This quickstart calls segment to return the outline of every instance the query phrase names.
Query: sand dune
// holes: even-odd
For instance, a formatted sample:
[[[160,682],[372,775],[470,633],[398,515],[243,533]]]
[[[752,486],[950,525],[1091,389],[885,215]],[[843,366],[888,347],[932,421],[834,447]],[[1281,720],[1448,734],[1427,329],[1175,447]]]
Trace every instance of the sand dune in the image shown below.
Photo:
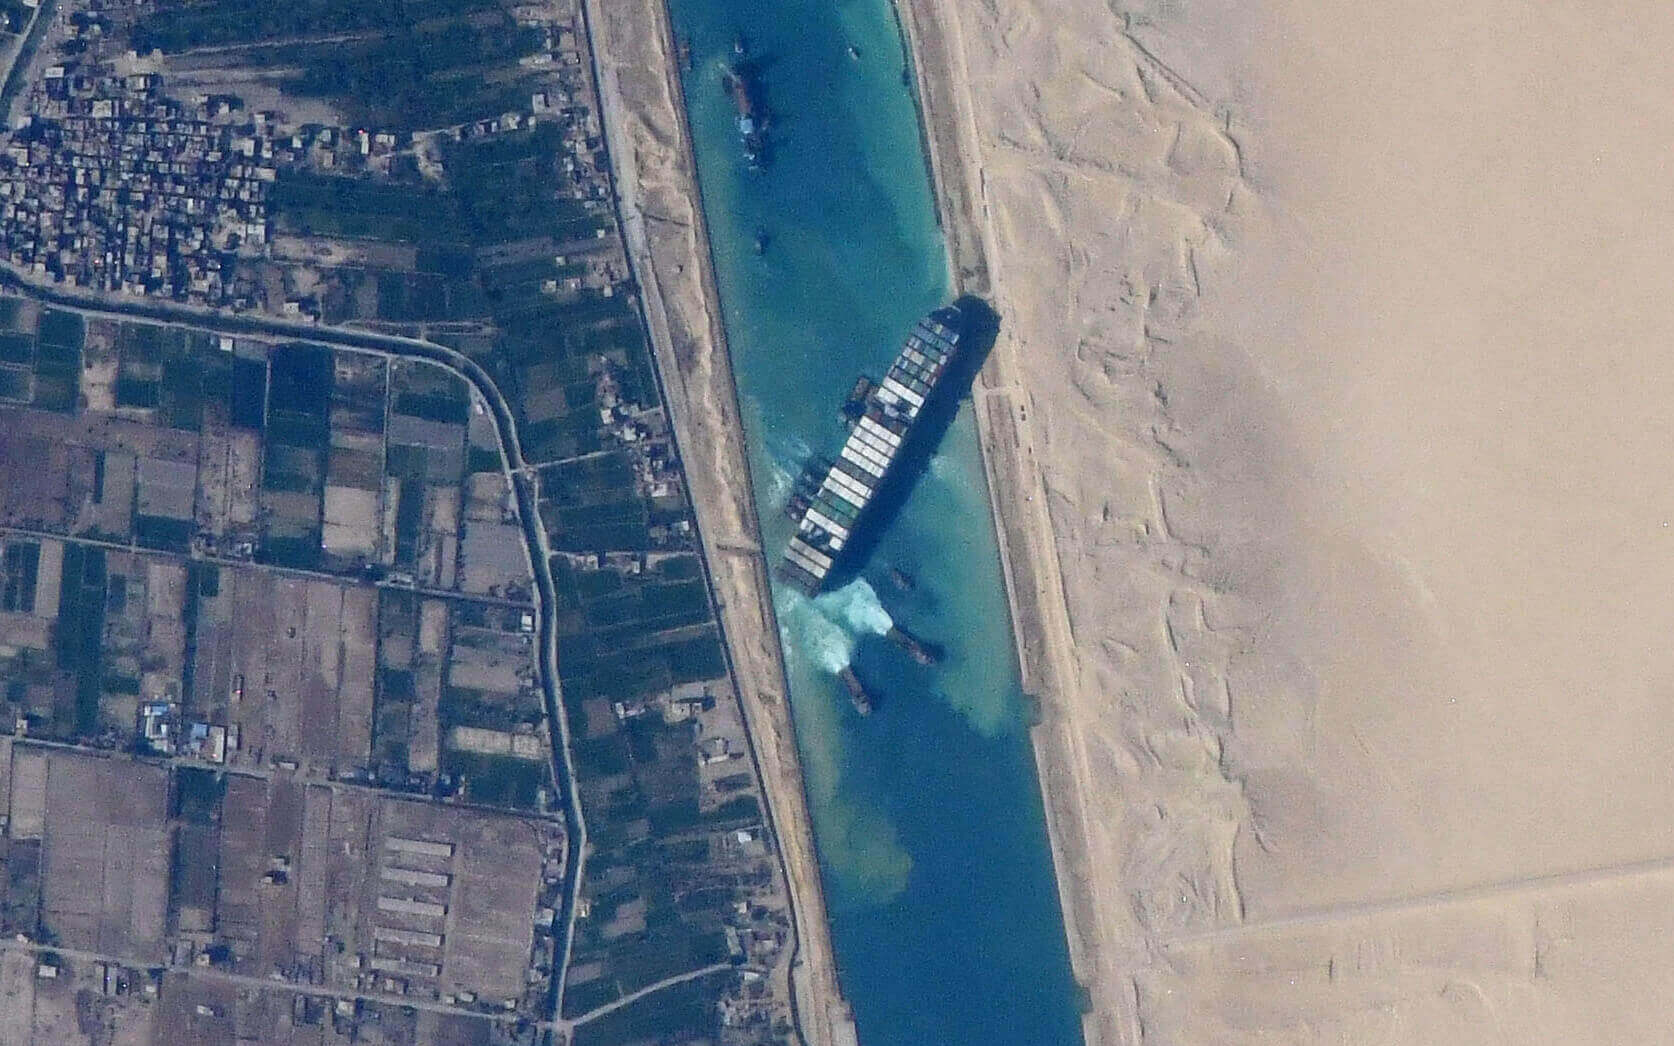
[[[921,59],[955,270],[995,298],[1006,328],[978,395],[1030,672],[1046,714],[1037,740],[1080,974],[1094,989],[1090,1031],[1107,1042],[1665,1042],[1673,957],[1663,939],[1671,878],[1655,862],[1674,857],[1674,654],[1674,488],[1660,467],[1674,434],[1669,169],[1674,140],[1674,10],[1661,5],[1392,2],[1002,0],[968,5],[916,0],[908,8]]]

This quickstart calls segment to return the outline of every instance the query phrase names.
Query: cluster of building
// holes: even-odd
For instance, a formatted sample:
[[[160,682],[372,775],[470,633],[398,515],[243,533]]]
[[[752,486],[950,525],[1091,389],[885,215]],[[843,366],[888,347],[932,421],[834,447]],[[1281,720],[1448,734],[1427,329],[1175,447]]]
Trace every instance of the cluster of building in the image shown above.
[[[230,730],[226,726],[201,722],[188,722],[181,719],[179,703],[171,701],[149,701],[141,704],[139,734],[149,751],[166,756],[179,755],[219,764],[226,763],[229,746],[235,750],[238,746],[238,729],[236,723]]]
[[[209,95],[189,106],[163,96],[161,78],[153,74],[108,75],[67,64],[52,66],[32,89],[25,119],[0,158],[0,238],[9,262],[34,274],[103,291],[167,295],[197,304],[218,305],[227,302],[231,259],[242,247],[266,242],[266,192],[279,170],[274,145],[253,123],[232,121],[234,100]]]
[[[685,495],[682,467],[673,445],[666,415],[661,406],[647,408],[624,399],[621,394],[619,377],[615,369],[607,365],[596,374],[596,399],[606,440],[627,451],[631,458],[639,495],[655,503],[667,499],[683,499]],[[654,526],[651,531],[653,547],[663,549],[684,547],[689,544],[690,523],[682,519],[672,524]]]
[[[235,277],[237,260],[266,258],[271,234],[269,189],[284,170],[387,176],[398,158],[408,155],[426,178],[443,175],[431,138],[471,140],[524,129],[537,121],[558,119],[566,124],[561,163],[577,198],[606,201],[611,192],[597,117],[586,103],[588,91],[579,52],[564,50],[549,56],[561,85],[530,94],[530,113],[514,112],[411,136],[387,130],[290,123],[278,111],[247,112],[236,95],[199,95],[188,102],[166,95],[163,76],[150,72],[120,73],[108,63],[77,57],[48,67],[32,84],[0,156],[0,258],[37,277],[105,292],[164,296],[197,305],[248,308],[258,305]],[[573,27],[549,27],[554,47],[575,47]]]

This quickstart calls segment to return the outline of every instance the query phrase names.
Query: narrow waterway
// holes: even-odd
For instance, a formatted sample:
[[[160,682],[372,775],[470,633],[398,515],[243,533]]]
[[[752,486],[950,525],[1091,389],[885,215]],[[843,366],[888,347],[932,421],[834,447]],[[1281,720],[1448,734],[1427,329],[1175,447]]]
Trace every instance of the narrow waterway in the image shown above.
[[[776,594],[842,982],[855,1010],[864,1046],[1079,1043],[1079,1021],[974,429],[967,405],[918,488],[882,540],[864,579],[811,602],[786,589]],[[889,0],[672,0],[675,30],[691,42],[686,88],[706,210],[767,542],[776,555],[791,526],[780,510],[794,476],[811,453],[832,453],[842,438],[835,411],[858,373],[882,374],[913,321],[950,295],[901,43]],[[747,171],[722,75],[741,36],[757,63],[771,117],[772,163],[762,172]],[[881,636],[892,620],[946,649],[943,665],[920,668]],[[876,715],[860,719],[833,675],[850,662],[880,700]],[[917,579],[911,592],[890,583],[890,564]]]

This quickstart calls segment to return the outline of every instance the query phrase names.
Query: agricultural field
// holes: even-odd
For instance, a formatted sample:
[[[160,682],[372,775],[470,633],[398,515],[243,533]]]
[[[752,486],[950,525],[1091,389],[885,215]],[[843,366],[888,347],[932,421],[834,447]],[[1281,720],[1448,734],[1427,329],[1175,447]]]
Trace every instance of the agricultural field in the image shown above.
[[[9,299],[5,307],[0,309],[0,402],[13,403],[63,413],[72,412],[77,406],[77,390],[85,332],[81,317],[73,313],[42,307],[16,299]]]
[[[308,0],[278,5],[264,0],[225,0],[215,3],[164,0],[133,25],[132,41],[137,53],[163,53],[174,74],[203,76],[212,71],[228,81],[274,79],[284,97],[321,100],[340,115],[342,124],[408,132],[447,126],[527,106],[530,91],[541,82],[540,71],[518,61],[542,52],[550,44],[543,29],[521,25],[502,5],[490,2],[439,0],[399,3],[388,0]]]
[[[715,972],[587,1021],[575,1041],[606,1044],[669,1036],[739,1043],[785,1018],[763,979],[785,960],[791,929],[757,776],[710,596],[682,466],[617,221],[579,8],[570,0],[538,5],[485,0],[154,0],[71,21],[47,45],[69,73],[30,86],[42,149],[0,168],[21,199],[52,163],[87,164],[78,126],[57,127],[47,113],[104,111],[96,131],[152,164],[151,122],[180,121],[198,158],[170,237],[117,250],[102,232],[157,220],[110,199],[83,257],[42,259],[48,277],[93,289],[430,339],[475,359],[505,397],[536,498],[525,520],[489,405],[453,374],[425,362],[331,346],[328,338],[227,336],[181,324],[117,321],[0,295],[0,714],[26,735],[99,749],[96,768],[30,750],[11,770],[15,866],[0,918],[24,928],[45,867],[67,859],[30,827],[70,808],[66,780],[104,796],[131,779],[163,835],[134,837],[146,904],[123,909],[115,945],[177,967],[156,980],[161,1014],[194,1014],[202,1042],[266,1035],[250,1013],[313,1029],[329,1019],[299,995],[277,1010],[284,987],[235,994],[177,959],[253,977],[399,993],[518,1015],[541,1014],[562,916],[573,916],[574,950],[562,1017],[588,1016],[662,980],[714,966]],[[549,703],[538,676],[534,565],[553,574],[558,713],[574,739],[575,780],[555,781]],[[562,805],[573,798],[588,819],[590,852],[572,912],[563,899]],[[332,1011],[356,1041],[430,1041],[411,1013],[365,1021]],[[53,894],[54,918],[83,937],[111,920]],[[462,1043],[504,1037],[472,1012],[451,1026]],[[552,560],[532,565],[524,524],[543,529]],[[64,217],[42,201],[42,228]]]

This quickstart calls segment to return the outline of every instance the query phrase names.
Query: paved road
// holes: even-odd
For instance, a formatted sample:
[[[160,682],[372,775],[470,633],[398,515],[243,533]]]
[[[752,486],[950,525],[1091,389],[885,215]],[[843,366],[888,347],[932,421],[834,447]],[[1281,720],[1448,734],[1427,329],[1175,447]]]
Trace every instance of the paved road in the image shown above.
[[[329,1000],[352,999],[384,1006],[403,1007],[445,1014],[477,1018],[508,1024],[516,1023],[519,1019],[515,1014],[477,1010],[428,999],[378,992],[368,992],[234,973],[221,969],[193,965],[163,967],[186,974],[191,978],[269,991],[287,991],[310,997]],[[731,969],[731,963],[721,962],[666,978],[597,1008],[577,1018],[528,1022],[537,1029],[564,1032],[567,1040],[575,1028],[667,988]],[[57,956],[81,963],[107,963],[131,969],[147,969],[148,965],[123,956],[8,938],[0,939],[0,951],[20,951],[39,956]]]
[[[479,1011],[425,999],[393,994],[336,989],[324,986],[233,973],[211,967],[167,967],[187,973],[194,978],[266,990],[288,991],[307,996],[332,1000],[355,999],[383,1005],[405,1007],[447,1014],[482,1018],[509,1024],[517,1020],[515,1015]],[[5,938],[0,940],[0,951],[24,951],[39,955],[54,955],[89,963],[103,962],[130,968],[145,969],[148,965],[121,956]],[[549,1021],[532,1023],[543,1029],[565,1027]]]
[[[369,581],[357,576],[274,564],[198,551],[183,553],[154,548],[133,542],[126,543],[73,535],[35,528],[0,525],[0,535],[20,536],[35,539],[47,539],[137,554],[190,560],[235,568],[258,569],[288,576],[323,580],[336,584],[368,584],[378,588],[414,593],[422,596],[488,605],[523,611],[534,609],[532,602],[416,585],[401,584],[386,578]]]

